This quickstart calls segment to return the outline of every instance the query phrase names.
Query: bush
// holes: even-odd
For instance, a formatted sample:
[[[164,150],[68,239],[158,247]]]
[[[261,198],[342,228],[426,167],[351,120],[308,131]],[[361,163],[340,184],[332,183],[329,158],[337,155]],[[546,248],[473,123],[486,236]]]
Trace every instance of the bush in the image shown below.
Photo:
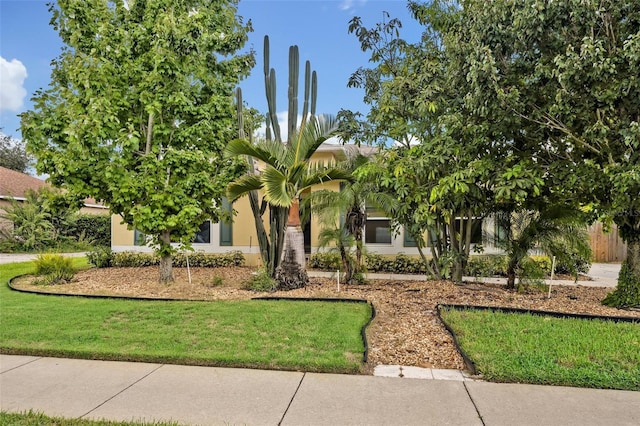
[[[205,267],[214,268],[219,267],[240,266],[244,265],[244,255],[239,251],[232,251],[221,254],[216,254],[197,252],[188,254],[189,264],[190,267]],[[111,265],[115,267],[137,267],[154,266],[159,264],[160,259],[155,253],[147,253],[126,251],[122,252],[113,253],[112,258]],[[177,267],[187,267],[187,255],[183,253],[179,253],[173,256],[173,265]]]
[[[530,258],[538,268],[545,276],[549,276],[551,273],[552,264],[552,260],[547,256],[531,256]],[[557,264],[556,266],[556,272],[557,270]]]
[[[607,295],[602,302],[605,305],[618,308],[640,308],[640,280],[631,273],[626,260],[625,260],[622,265],[618,280],[618,284],[615,290]]]
[[[318,252],[311,255],[308,262],[308,267],[314,269],[333,271],[341,269],[342,265],[340,256],[338,253],[330,252]]]
[[[468,260],[465,272],[465,276],[480,277],[506,276],[506,256],[502,255],[482,255],[480,256],[471,256]]]
[[[71,258],[67,258],[61,255],[55,254],[40,254],[35,261],[36,275],[43,278],[36,280],[36,284],[49,285],[58,283],[71,281],[75,273],[75,269]]]
[[[86,240],[97,246],[109,247],[111,243],[111,219],[109,215],[81,214],[77,214],[74,218],[74,230],[71,236],[75,237],[79,241]]]
[[[372,272],[392,272],[393,266],[393,259],[391,258],[384,257],[380,255],[371,253],[367,253],[365,256],[365,263],[367,271]]]
[[[278,283],[272,278],[269,275],[265,270],[260,270],[250,279],[245,283],[243,287],[244,289],[259,292],[273,292],[278,288]]]
[[[90,264],[91,264],[98,268],[102,268],[111,267],[112,265],[114,253],[107,247],[99,247],[94,250],[88,252],[86,256]]]
[[[187,267],[187,256],[190,267],[210,267],[208,268],[223,267],[240,266],[244,265],[245,259],[243,253],[240,251],[232,251],[222,254],[212,254],[199,252],[185,253],[177,253],[173,259],[175,267]]]

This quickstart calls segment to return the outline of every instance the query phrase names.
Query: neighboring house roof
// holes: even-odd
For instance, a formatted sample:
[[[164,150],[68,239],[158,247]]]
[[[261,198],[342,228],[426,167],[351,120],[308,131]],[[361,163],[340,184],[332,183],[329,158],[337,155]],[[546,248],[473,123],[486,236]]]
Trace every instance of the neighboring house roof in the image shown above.
[[[338,154],[339,157],[343,157],[357,153],[367,156],[373,155],[378,152],[378,147],[367,146],[363,145],[359,146],[352,144],[348,144],[332,143],[328,141],[321,144],[315,152],[330,152]],[[331,142],[334,139],[330,139]]]
[[[13,198],[22,201],[26,199],[26,194],[28,190],[38,191],[41,187],[46,187],[53,188],[50,184],[42,180],[29,175],[0,166],[0,199],[4,199]],[[84,202],[85,207],[103,208],[106,209],[107,207],[91,198],[86,198]]]

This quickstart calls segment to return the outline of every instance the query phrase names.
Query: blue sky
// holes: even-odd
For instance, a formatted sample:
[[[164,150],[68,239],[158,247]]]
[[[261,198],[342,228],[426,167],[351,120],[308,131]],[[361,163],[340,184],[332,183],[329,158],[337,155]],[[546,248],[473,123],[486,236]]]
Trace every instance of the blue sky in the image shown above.
[[[366,113],[366,107],[362,102],[362,91],[346,87],[348,78],[359,66],[367,66],[369,56],[361,51],[356,36],[347,32],[348,22],[354,16],[360,16],[368,28],[382,20],[384,10],[403,21],[402,37],[411,41],[419,40],[421,28],[411,19],[404,0],[240,0],[239,15],[251,20],[254,30],[245,49],[253,48],[257,54],[257,64],[250,77],[241,83],[245,102],[261,111],[266,111],[262,66],[263,35],[269,34],[271,49],[271,66],[275,68],[278,78],[278,112],[286,111],[286,92],[289,45],[299,45],[301,69],[307,59],[318,74],[318,112],[336,114],[342,108]],[[50,63],[60,52],[61,42],[57,34],[49,24],[50,17],[45,0],[0,0],[0,126],[5,134],[20,138],[18,114],[33,107],[30,100],[36,90],[48,87],[51,69]]]

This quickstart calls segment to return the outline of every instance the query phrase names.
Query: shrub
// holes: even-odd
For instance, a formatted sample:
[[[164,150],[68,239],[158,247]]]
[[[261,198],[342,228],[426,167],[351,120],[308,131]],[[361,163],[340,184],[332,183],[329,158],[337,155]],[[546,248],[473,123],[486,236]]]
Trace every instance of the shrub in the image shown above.
[[[221,254],[204,253],[200,252],[188,253],[189,267],[206,267],[210,268],[236,266],[240,266],[244,265],[244,254],[240,251],[233,251]],[[126,251],[122,252],[113,253],[111,264],[115,267],[137,267],[154,266],[159,264],[160,259],[155,253],[147,253]],[[187,267],[187,255],[184,253],[178,253],[173,256],[173,265],[177,267]]]
[[[340,254],[333,252],[318,252],[311,255],[308,262],[308,267],[310,268],[324,270],[334,271],[342,268],[341,264]]]
[[[107,247],[110,246],[111,240],[111,219],[109,215],[99,214],[101,215],[90,214],[86,214],[77,214],[74,218],[74,230],[73,235],[78,241],[86,240],[92,242],[94,245]]]
[[[91,264],[98,268],[104,268],[112,266],[113,258],[114,254],[109,247],[97,247],[96,249],[88,252],[86,256],[90,264]]]
[[[551,272],[552,264],[552,260],[547,256],[531,256],[530,258],[544,275],[549,276]]]
[[[482,255],[480,256],[471,256],[468,260],[465,272],[465,275],[475,277],[506,276],[506,256],[502,255]]]
[[[36,275],[42,277],[35,282],[38,284],[49,285],[58,283],[71,281],[75,273],[72,259],[56,254],[40,254],[35,261]]]
[[[421,274],[426,272],[426,267],[423,262],[421,258],[413,258],[406,255],[399,253],[401,254],[396,255],[391,265],[391,271],[388,272],[403,274]]]
[[[123,252],[119,252],[113,253],[112,262],[112,266],[117,267],[141,267],[158,265],[160,260],[158,256],[152,253],[132,252],[127,251]]]
[[[259,270],[256,274],[251,277],[243,286],[244,289],[259,292],[272,292],[277,289],[278,283],[272,278],[269,275],[265,270]]]
[[[184,253],[178,253],[175,255],[173,260],[176,267],[187,267],[187,256],[190,267],[207,267],[211,268],[220,267],[241,266],[244,265],[245,259],[243,253],[240,251],[230,251],[230,252],[219,254],[204,253],[200,252]]]
[[[365,263],[367,271],[372,272],[393,272],[393,264],[394,260],[391,258],[384,257],[380,255],[371,253],[367,253],[365,256]]]
[[[617,288],[612,292],[608,294],[602,302],[605,305],[618,308],[640,308],[640,280],[631,273],[626,260],[625,260],[622,265],[619,275]]]

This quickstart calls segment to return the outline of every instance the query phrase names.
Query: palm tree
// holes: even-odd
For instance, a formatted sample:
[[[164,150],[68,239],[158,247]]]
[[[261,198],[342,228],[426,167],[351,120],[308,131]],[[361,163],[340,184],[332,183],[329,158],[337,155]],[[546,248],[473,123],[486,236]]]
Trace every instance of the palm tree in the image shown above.
[[[397,201],[387,194],[376,192],[370,181],[353,177],[358,168],[367,164],[370,159],[362,154],[351,155],[338,165],[353,178],[344,183],[339,192],[328,190],[316,191],[304,199],[305,210],[310,210],[318,214],[325,228],[320,234],[322,247],[333,243],[340,254],[345,274],[345,283],[358,282],[363,269],[363,238],[366,221],[366,206],[370,205],[385,211],[391,210]],[[355,263],[351,259],[350,248],[355,246]]]
[[[304,238],[300,224],[299,199],[301,193],[312,186],[335,180],[347,180],[351,178],[350,174],[332,164],[310,163],[311,157],[324,141],[337,134],[337,124],[333,115],[312,116],[290,135],[288,145],[273,139],[254,144],[242,139],[233,140],[226,146],[226,153],[233,156],[246,155],[263,163],[265,168],[258,173],[245,175],[230,184],[228,188],[228,197],[232,202],[253,190],[261,190],[266,201],[272,205],[288,208],[288,214],[283,251],[283,260],[276,272],[275,277],[281,289],[290,289],[304,287],[308,281],[305,268]]]
[[[591,252],[586,231],[585,222],[581,220],[582,212],[572,207],[559,205],[545,206],[538,211],[522,211],[498,214],[496,219],[499,227],[504,234],[497,242],[497,246],[505,250],[507,258],[507,288],[515,288],[516,273],[523,270],[530,250],[536,247],[549,256],[555,256],[561,261],[571,264],[573,255],[590,258]]]

